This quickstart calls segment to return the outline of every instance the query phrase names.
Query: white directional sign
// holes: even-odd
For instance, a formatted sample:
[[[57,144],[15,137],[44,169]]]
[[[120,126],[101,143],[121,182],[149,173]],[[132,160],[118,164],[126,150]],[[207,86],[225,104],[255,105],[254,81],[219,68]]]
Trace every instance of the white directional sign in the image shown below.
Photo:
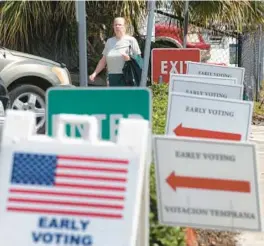
[[[228,84],[230,85],[237,84],[237,79],[232,77],[233,78],[220,77],[212,76],[200,75],[186,74],[182,74],[170,73],[170,83],[172,83],[176,80],[183,81],[187,81],[202,82],[206,82],[214,84]]]
[[[102,246],[106,245],[125,246],[145,246],[148,239],[148,231],[145,227],[148,214],[147,200],[141,197],[149,197],[147,186],[148,182],[146,171],[148,167],[150,130],[148,121],[141,119],[120,119],[117,143],[99,140],[97,133],[100,129],[95,116],[60,114],[56,120],[55,137],[32,135],[35,124],[33,112],[21,112],[14,110],[8,112],[4,127],[0,156],[0,192],[1,196],[0,211],[0,244],[8,246],[24,245],[35,246],[59,245],[64,246]],[[66,123],[74,123],[83,123],[87,130],[85,138],[81,139],[67,138],[64,133]],[[18,121],[22,127],[22,132],[19,137],[15,134]]]
[[[206,82],[184,81],[176,80],[170,81],[169,88],[170,86],[169,91],[172,92],[179,92],[186,93],[199,96],[214,97],[219,98],[234,99],[241,100],[243,96],[243,86],[241,85],[234,85],[218,84],[214,84]]]
[[[231,77],[237,78],[237,83],[241,85],[243,84],[244,78],[245,69],[241,67],[237,67],[225,66],[209,64],[205,63],[193,62],[187,62],[187,69],[186,73],[188,74],[201,75],[211,76],[224,77],[230,78]]]
[[[154,145],[158,202],[158,210],[159,222],[165,225],[215,229],[224,230],[237,230],[262,231],[262,226],[258,185],[258,178],[255,145],[247,143],[235,143],[227,141],[219,141],[179,138],[164,136],[154,136]]]
[[[196,96],[184,93],[171,92],[169,96],[166,130],[167,135],[204,138],[223,139],[238,141],[244,141],[248,139],[249,135],[249,128],[251,124],[252,114],[252,109],[253,105],[252,102],[246,101],[241,101],[229,99],[224,99],[200,96]]]

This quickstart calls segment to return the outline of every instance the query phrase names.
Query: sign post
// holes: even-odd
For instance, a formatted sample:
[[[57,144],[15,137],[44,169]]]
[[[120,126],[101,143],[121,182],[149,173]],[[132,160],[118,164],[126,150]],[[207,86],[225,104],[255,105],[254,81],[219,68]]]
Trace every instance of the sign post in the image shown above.
[[[148,9],[149,13],[148,14],[147,31],[147,35],[145,44],[144,55],[144,61],[143,66],[141,79],[140,84],[140,86],[145,87],[147,86],[148,71],[149,65],[149,60],[151,45],[152,34],[152,30],[154,25],[155,11],[156,4],[156,0],[150,0],[152,1],[148,1]]]
[[[163,48],[153,48],[152,51],[151,62],[152,66],[151,67],[152,80],[155,84],[159,81],[163,82],[168,83],[170,78],[170,73],[185,74],[186,72],[186,65],[187,61],[191,61],[200,62],[200,50],[198,49],[191,49]],[[159,78],[162,77],[162,79]]]
[[[87,87],[88,83],[88,78],[87,80],[88,75],[87,62],[87,46],[86,41],[87,37],[86,30],[86,1],[82,0],[78,0],[75,2],[76,12],[76,17],[78,24],[78,32],[79,52],[79,62],[80,76],[79,83],[80,81],[80,86]]]

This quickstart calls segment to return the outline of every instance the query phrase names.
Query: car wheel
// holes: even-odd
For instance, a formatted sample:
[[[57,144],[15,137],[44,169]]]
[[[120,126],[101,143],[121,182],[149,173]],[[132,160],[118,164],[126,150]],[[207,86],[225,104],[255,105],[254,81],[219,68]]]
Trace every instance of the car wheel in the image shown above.
[[[10,97],[10,108],[16,110],[30,110],[36,113],[36,129],[37,133],[41,134],[45,133],[45,110],[46,106],[45,99],[45,91],[38,87],[37,86],[25,84],[26,85],[21,85],[12,89],[9,93]]]

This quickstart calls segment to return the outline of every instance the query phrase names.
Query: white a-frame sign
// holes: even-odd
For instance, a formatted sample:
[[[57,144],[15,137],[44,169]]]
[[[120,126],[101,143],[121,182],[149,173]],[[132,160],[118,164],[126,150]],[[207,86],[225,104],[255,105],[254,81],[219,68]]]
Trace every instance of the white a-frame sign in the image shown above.
[[[25,245],[29,246],[64,245],[122,246],[126,245],[131,246],[145,245],[148,235],[137,232],[144,222],[140,217],[148,216],[148,214],[142,214],[142,196],[146,180],[147,161],[149,161],[149,122],[142,119],[121,119],[117,143],[106,141],[100,141],[97,137],[98,127],[96,118],[92,116],[68,115],[59,115],[56,130],[56,137],[50,137],[43,135],[34,135],[35,123],[35,115],[31,112],[8,111],[3,131],[0,156],[0,200],[0,244],[7,246]],[[63,135],[66,122],[71,123],[83,123],[87,128],[87,135],[85,139],[71,139]],[[17,130],[17,121],[21,125]]]

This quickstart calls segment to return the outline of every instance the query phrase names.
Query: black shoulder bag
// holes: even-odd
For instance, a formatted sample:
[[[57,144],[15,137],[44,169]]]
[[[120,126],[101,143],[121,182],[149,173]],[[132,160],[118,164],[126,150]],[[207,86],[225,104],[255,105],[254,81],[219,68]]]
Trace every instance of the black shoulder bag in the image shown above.
[[[127,86],[139,86],[141,78],[142,70],[138,63],[137,62],[132,56],[130,52],[131,48],[131,45],[130,44],[129,49],[130,60],[125,62],[123,69],[123,78]]]

